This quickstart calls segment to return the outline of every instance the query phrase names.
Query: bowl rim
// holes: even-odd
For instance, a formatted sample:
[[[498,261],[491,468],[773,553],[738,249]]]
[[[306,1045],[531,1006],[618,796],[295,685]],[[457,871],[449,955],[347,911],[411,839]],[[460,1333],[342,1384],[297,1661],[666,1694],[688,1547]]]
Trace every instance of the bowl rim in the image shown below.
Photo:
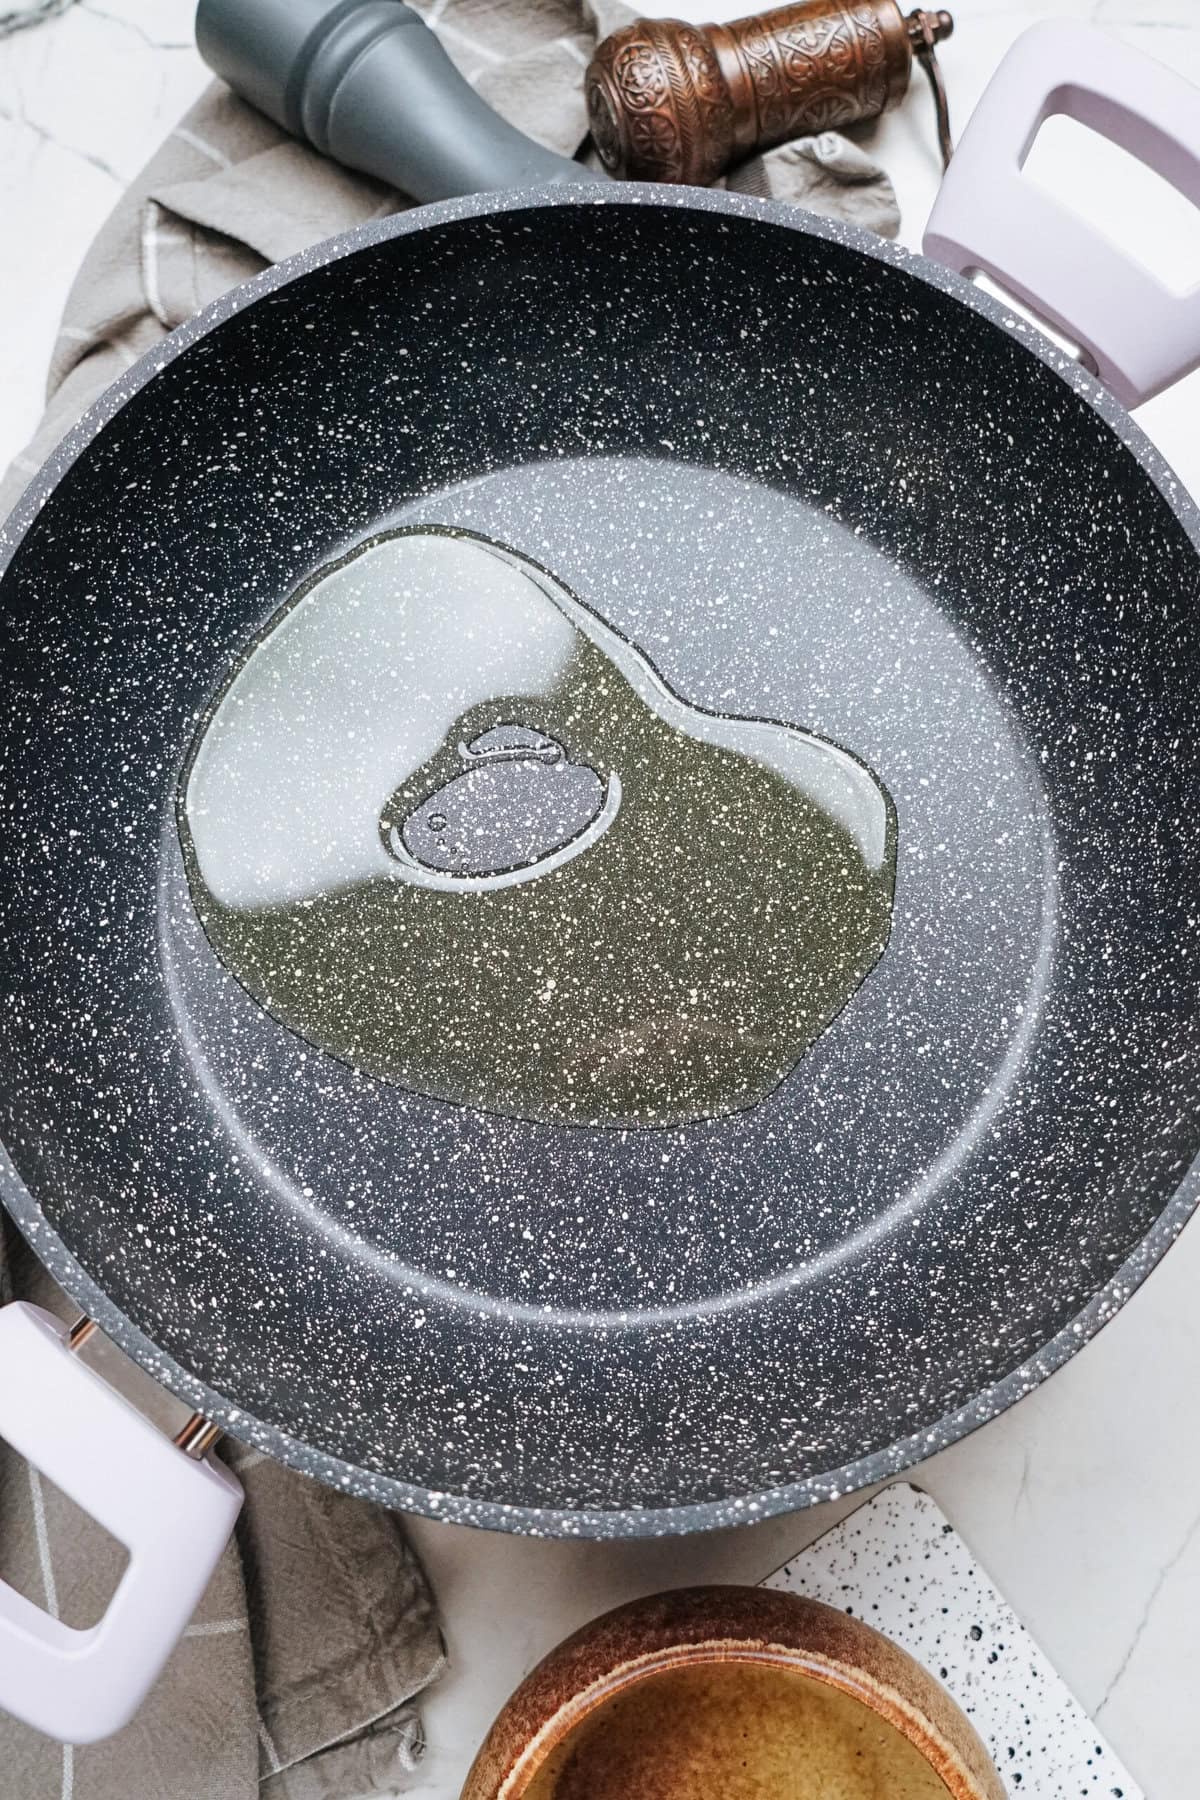
[[[848,1696],[902,1735],[942,1783],[948,1800],[1004,1800],[1005,1790],[989,1751],[958,1701],[924,1665],[865,1619],[803,1594],[761,1586],[701,1585],[647,1595],[598,1615],[552,1648],[513,1691],[490,1726],[467,1775],[459,1800],[523,1800],[549,1759],[584,1721],[630,1689],[679,1669],[752,1663],[793,1672]]]
[[[630,1689],[680,1668],[752,1663],[791,1671],[844,1694],[890,1725],[919,1752],[924,1762],[944,1782],[949,1800],[989,1800],[986,1789],[976,1781],[956,1749],[920,1708],[905,1700],[899,1691],[836,1659],[774,1643],[752,1644],[743,1640],[715,1637],[696,1644],[662,1647],[622,1664],[566,1698],[558,1711],[531,1738],[495,1793],[495,1800],[521,1800],[549,1757],[587,1718]],[[482,1794],[468,1800],[485,1800]]]

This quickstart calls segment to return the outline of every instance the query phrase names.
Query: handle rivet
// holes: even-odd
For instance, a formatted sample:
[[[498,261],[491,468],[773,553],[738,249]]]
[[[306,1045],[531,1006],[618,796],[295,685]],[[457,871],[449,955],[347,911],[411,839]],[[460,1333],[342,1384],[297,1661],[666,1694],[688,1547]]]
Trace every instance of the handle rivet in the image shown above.
[[[194,1412],[176,1434],[173,1443],[190,1458],[200,1461],[222,1436],[222,1428],[208,1420],[202,1413]]]

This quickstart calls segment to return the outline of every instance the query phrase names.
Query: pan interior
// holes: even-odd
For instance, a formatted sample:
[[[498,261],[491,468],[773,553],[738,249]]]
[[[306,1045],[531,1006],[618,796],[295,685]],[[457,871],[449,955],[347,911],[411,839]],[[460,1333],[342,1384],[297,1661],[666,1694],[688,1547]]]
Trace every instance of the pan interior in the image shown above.
[[[1105,1282],[1168,1204],[1196,1150],[1195,865],[1197,586],[1194,549],[1152,481],[1087,403],[1000,330],[935,287],[826,238],[709,209],[606,204],[502,212],[389,237],[305,275],[228,318],[131,398],[55,488],[3,578],[3,701],[11,722],[0,784],[8,876],[0,896],[2,1134],[21,1184],[6,1196],[52,1262],[61,1244],[161,1349],[245,1414],[388,1483],[524,1508],[581,1509],[624,1530],[639,1509],[713,1502],[820,1477],[934,1425],[1040,1349]],[[279,1022],[216,953],[193,905],[174,806],[198,737],[250,647],[313,576],[394,531],[471,533],[546,571],[700,715],[777,722],[849,753],[894,806],[895,888],[888,947],[838,1013],[751,1105],[689,1105],[666,1119],[567,1119],[543,1104],[405,1083]],[[379,820],[401,834],[440,787]],[[434,874],[479,875],[432,850]],[[596,798],[580,781],[576,824]]]

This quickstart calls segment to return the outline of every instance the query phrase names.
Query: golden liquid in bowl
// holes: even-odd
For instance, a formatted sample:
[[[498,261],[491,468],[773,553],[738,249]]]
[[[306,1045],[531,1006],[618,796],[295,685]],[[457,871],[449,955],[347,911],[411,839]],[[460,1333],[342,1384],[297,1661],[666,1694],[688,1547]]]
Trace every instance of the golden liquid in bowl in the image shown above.
[[[641,1679],[588,1714],[551,1755],[526,1790],[526,1800],[947,1800],[948,1788],[916,1748],[891,1725],[859,1701],[798,1671],[765,1663],[730,1661],[718,1664],[683,1666]]]

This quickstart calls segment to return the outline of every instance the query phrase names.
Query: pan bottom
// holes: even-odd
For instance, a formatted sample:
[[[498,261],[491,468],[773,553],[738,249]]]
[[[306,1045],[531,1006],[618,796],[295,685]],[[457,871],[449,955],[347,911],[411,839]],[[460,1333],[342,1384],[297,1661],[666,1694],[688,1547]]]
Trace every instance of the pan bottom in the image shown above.
[[[783,719],[848,750],[877,773],[896,803],[897,865],[892,939],[876,969],[781,1084],[730,1116],[631,1134],[520,1120],[373,1082],[278,1027],[216,971],[180,893],[170,908],[178,993],[192,1047],[243,1133],[285,1171],[278,1192],[342,1256],[365,1258],[391,1282],[419,1284],[448,1304],[542,1322],[680,1318],[746,1303],[821,1277],[915,1215],[957,1178],[1019,1078],[1048,978],[1056,918],[1046,811],[1018,727],[983,663],[944,610],[888,559],[817,506],[716,472],[656,460],[563,461],[503,470],[403,508],[381,528],[450,527],[505,540],[556,572],[693,705],[726,715]],[[485,1170],[489,1230],[464,1215],[459,1167]],[[268,1085],[246,1076],[266,1060],[279,1072]]]

